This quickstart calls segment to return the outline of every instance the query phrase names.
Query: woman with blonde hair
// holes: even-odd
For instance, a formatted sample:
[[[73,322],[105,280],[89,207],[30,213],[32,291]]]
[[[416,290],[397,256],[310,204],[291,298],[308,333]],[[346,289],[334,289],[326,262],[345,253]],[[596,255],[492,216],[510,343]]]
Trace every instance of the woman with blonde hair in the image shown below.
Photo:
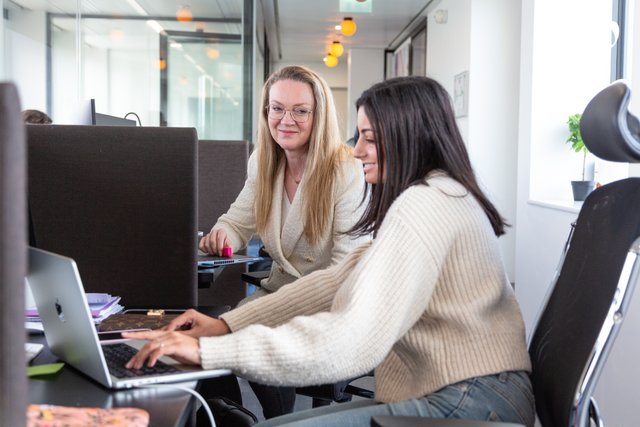
[[[288,66],[272,74],[263,87],[261,101],[261,110],[256,149],[249,159],[248,176],[244,187],[228,211],[220,217],[210,232],[200,241],[200,249],[210,254],[221,255],[224,247],[230,246],[234,252],[244,248],[254,233],[258,233],[273,262],[269,277],[263,280],[260,288],[248,299],[252,299],[277,291],[280,287],[312,272],[337,263],[351,250],[368,240],[367,236],[354,236],[347,233],[362,215],[366,204],[363,200],[365,185],[361,162],[353,158],[352,149],[343,142],[340,136],[336,111],[330,88],[322,78],[310,69],[300,66]],[[293,411],[296,391],[292,388],[277,394],[273,403],[265,403],[258,385],[252,384],[268,418]]]

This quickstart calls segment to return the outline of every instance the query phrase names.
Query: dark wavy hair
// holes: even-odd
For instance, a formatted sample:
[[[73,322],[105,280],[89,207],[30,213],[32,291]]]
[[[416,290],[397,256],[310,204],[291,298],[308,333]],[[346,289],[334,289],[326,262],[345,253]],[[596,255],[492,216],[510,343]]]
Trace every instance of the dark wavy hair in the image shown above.
[[[39,110],[29,109],[22,111],[23,119],[26,124],[52,124],[52,119],[45,113]]]
[[[465,187],[479,202],[487,216],[497,237],[504,234],[507,224],[479,187],[463,140],[456,123],[450,96],[442,86],[434,80],[426,77],[413,76],[393,78],[374,85],[363,93],[356,103],[356,109],[363,108],[374,132],[378,158],[378,172],[380,177],[387,170],[385,183],[371,185],[370,201],[362,217],[352,228],[351,233],[357,235],[371,233],[375,236],[390,206],[403,191],[413,185],[426,184],[425,176],[435,169],[442,170]]]

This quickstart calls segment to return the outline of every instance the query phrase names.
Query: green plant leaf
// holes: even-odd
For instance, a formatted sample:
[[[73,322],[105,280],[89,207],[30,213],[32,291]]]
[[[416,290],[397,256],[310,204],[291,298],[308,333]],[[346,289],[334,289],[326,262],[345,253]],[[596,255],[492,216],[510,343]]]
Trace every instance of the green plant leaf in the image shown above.
[[[586,154],[590,152],[584,144],[580,131],[580,126],[581,114],[577,113],[568,117],[567,123],[569,131],[569,136],[566,141],[566,143],[570,144],[570,148],[577,153],[582,153],[583,155],[582,176],[584,181],[586,162]]]

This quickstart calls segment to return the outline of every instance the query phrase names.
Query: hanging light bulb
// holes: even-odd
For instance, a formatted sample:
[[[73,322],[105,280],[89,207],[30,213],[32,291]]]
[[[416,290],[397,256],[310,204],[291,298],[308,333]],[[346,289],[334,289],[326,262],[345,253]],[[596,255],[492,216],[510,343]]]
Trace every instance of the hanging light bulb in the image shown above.
[[[214,60],[219,58],[220,56],[220,52],[218,49],[212,48],[207,48],[206,51],[207,56],[211,59]]]
[[[121,29],[115,28],[110,30],[109,36],[112,41],[119,41],[123,40],[124,36],[124,32]]]
[[[162,58],[160,58],[158,62],[158,66],[160,70],[162,70],[166,69],[167,63],[166,59]]]
[[[337,66],[339,61],[338,58],[330,53],[322,60],[324,61],[326,66],[331,68]]]
[[[177,9],[176,14],[176,19],[180,22],[188,22],[193,20],[193,15],[189,7],[187,6],[181,6]]]
[[[337,57],[339,57],[343,55],[344,51],[344,46],[338,41],[333,41],[333,42],[329,50],[329,53]]]
[[[355,22],[351,17],[345,17],[341,23],[341,25],[340,23],[341,28],[340,30],[343,35],[347,36],[351,36],[356,33],[357,27],[356,23]]]

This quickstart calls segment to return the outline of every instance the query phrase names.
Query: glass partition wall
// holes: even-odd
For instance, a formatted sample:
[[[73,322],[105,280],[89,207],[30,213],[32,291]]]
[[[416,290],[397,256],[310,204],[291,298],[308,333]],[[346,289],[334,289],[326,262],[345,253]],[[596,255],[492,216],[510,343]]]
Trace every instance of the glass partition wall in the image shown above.
[[[144,126],[196,127],[200,139],[251,139],[253,21],[253,2],[249,0],[186,0],[177,2],[172,0],[52,0],[45,2],[34,0],[3,0],[4,23],[3,68],[5,79],[15,81],[21,93],[23,108],[36,108],[47,112],[56,123],[82,124],[90,122],[90,99],[94,99],[96,112],[137,120]]]

